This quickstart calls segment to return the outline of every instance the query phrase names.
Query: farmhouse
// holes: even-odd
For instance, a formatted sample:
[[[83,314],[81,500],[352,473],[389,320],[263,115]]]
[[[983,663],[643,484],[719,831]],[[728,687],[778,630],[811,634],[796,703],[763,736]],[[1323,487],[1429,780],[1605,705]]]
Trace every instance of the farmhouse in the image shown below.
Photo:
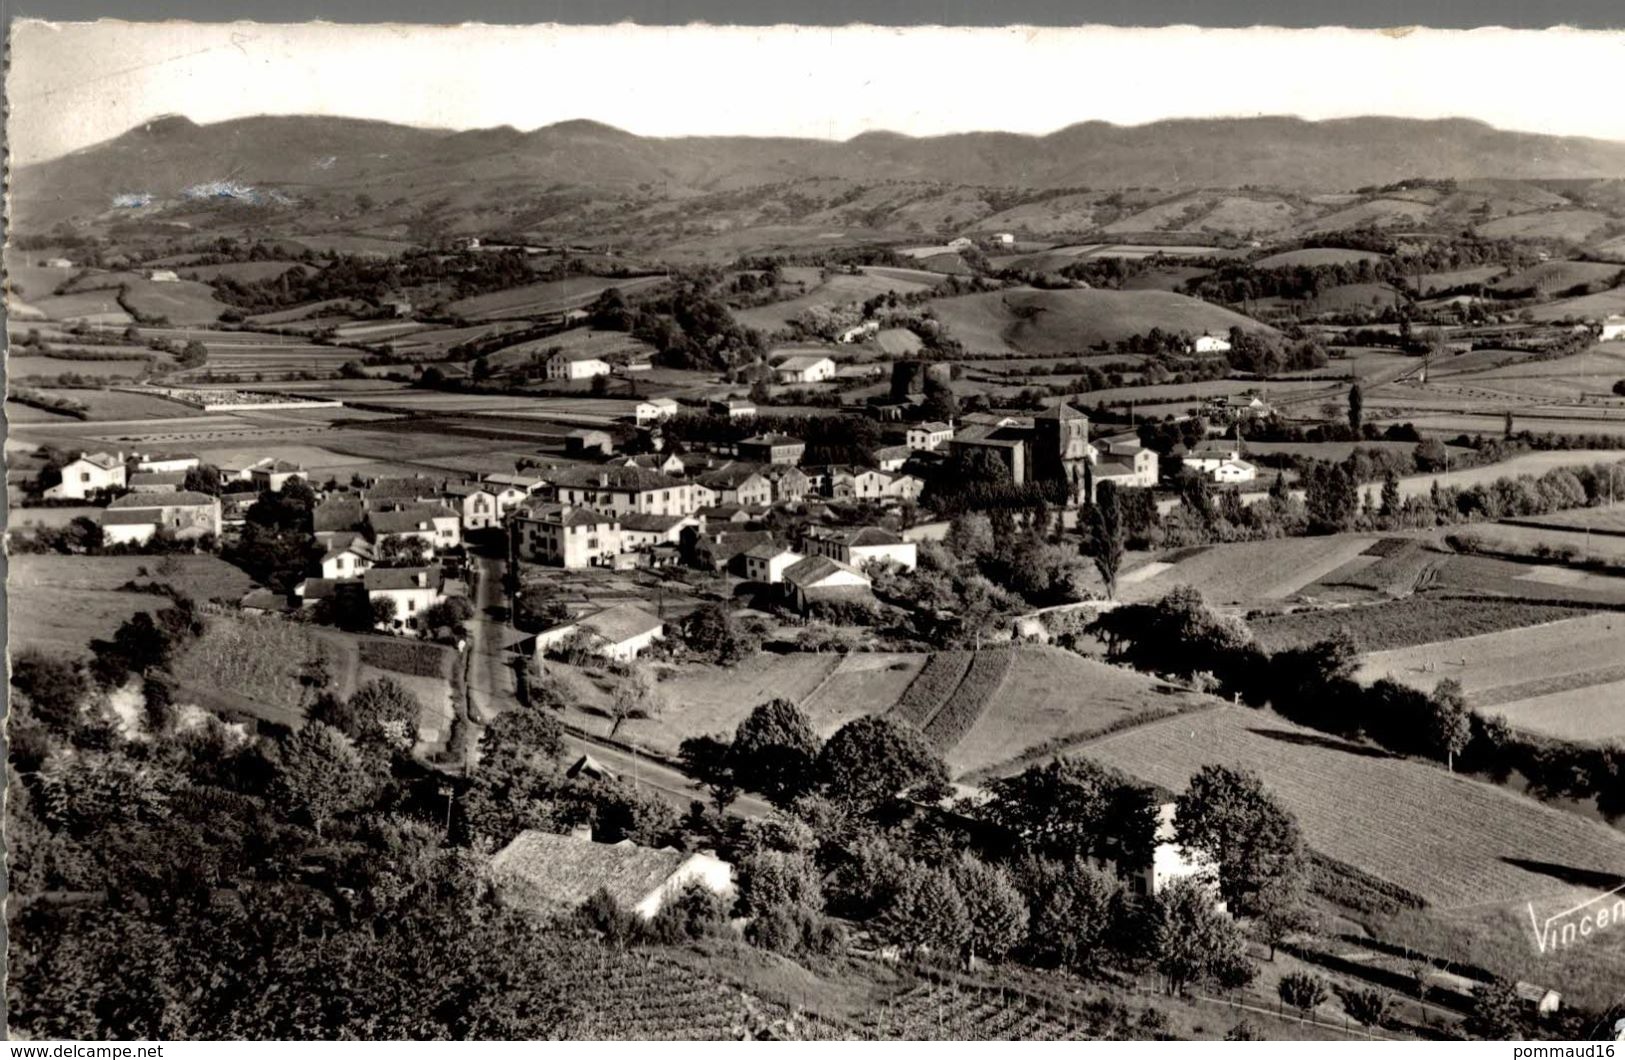
[[[488,529],[498,525],[502,515],[498,497],[489,487],[480,483],[447,483],[443,490],[443,496],[449,507],[458,512],[464,531]]]
[[[415,505],[396,509],[370,512],[367,518],[375,544],[381,551],[385,542],[391,539],[418,539],[425,543],[428,555],[433,555],[438,550],[458,547],[461,543],[460,518],[455,511],[440,505]]]
[[[618,515],[634,513],[668,515],[689,515],[698,508],[694,484],[637,466],[623,467],[568,467],[557,470],[549,487],[550,499],[561,505],[589,506]]]
[[[907,446],[912,450],[934,451],[947,444],[954,438],[955,432],[952,424],[939,421],[929,421],[907,427],[905,438]]]
[[[801,541],[801,551],[809,556],[831,558],[845,565],[861,568],[873,563],[892,562],[910,570],[917,566],[917,544],[903,539],[890,531],[875,526],[835,529],[814,526],[806,529]]]
[[[797,503],[805,498],[811,488],[811,482],[808,476],[797,467],[780,464],[769,464],[761,468],[758,473],[768,482],[771,488],[773,503]]]
[[[218,498],[190,491],[159,493],[131,493],[113,500],[103,512],[101,521],[109,544],[146,543],[162,528],[180,540],[220,534],[221,506]]]
[[[868,320],[844,330],[838,336],[838,341],[844,344],[850,344],[864,341],[878,333],[879,329],[879,321]]]
[[[637,426],[644,426],[661,421],[677,414],[680,407],[676,400],[668,397],[662,397],[639,401],[634,408],[634,418]]]
[[[1185,848],[1178,842],[1175,823],[1176,803],[1168,802],[1158,807],[1158,822],[1154,835],[1154,846],[1149,864],[1118,870],[1128,881],[1131,890],[1140,895],[1155,897],[1176,880],[1193,879],[1202,884],[1211,894],[1217,907],[1224,909],[1224,903],[1219,899],[1217,865],[1204,853]]]
[[[665,544],[676,544],[680,539],[683,530],[689,527],[699,527],[701,520],[697,515],[667,515],[631,513],[620,517],[621,535],[620,549],[626,553]]]
[[[360,576],[373,565],[375,555],[372,545],[359,533],[336,534],[327,543],[327,549],[320,561],[321,576],[325,579],[346,579]]]
[[[541,491],[547,484],[547,480],[540,475],[517,473],[491,473],[482,477],[482,482],[502,489],[499,500],[508,495],[509,491],[515,490],[520,491],[526,496],[533,495]]]
[[[42,263],[45,268],[71,268],[75,265],[70,259],[59,257],[47,259]]]
[[[1224,441],[1211,441],[1202,443],[1183,452],[1177,446],[1173,452],[1181,457],[1183,467],[1212,476],[1224,463],[1239,461],[1241,457],[1241,450],[1238,443]]]
[[[1198,354],[1225,353],[1231,351],[1231,343],[1225,339],[1205,334],[1193,340],[1193,352]]]
[[[185,484],[186,472],[176,472],[137,472],[128,476],[128,487],[135,492],[175,492]]]
[[[806,613],[815,603],[872,599],[871,582],[867,575],[851,566],[828,557],[819,555],[805,558],[783,570],[781,584],[792,607],[799,612]]]
[[[620,466],[641,468],[645,470],[672,476],[680,476],[685,472],[686,466],[682,458],[676,453],[659,454],[654,453],[625,456],[620,462]]]
[[[1211,472],[1212,480],[1218,484],[1241,484],[1255,481],[1257,477],[1257,468],[1252,464],[1244,460],[1233,460],[1224,462]]]
[[[596,653],[606,658],[622,662],[629,661],[664,635],[664,625],[661,619],[634,605],[622,604],[573,621],[562,623],[538,633],[535,639],[535,656],[540,661],[547,652],[580,632],[587,637]]]
[[[573,381],[608,375],[612,372],[609,363],[593,355],[589,352],[580,350],[568,351],[561,350],[547,359],[545,366],[546,378],[550,381]]]
[[[363,525],[367,514],[362,499],[353,495],[333,494],[318,503],[312,512],[313,531],[320,540],[333,534],[354,531]]]
[[[695,882],[726,898],[734,893],[731,865],[710,855],[636,846],[628,840],[614,845],[595,843],[589,838],[526,830],[493,856],[488,869],[496,892],[503,904],[523,911],[549,917],[574,910],[599,891],[607,892],[621,908],[631,910],[644,920],[653,919],[668,898]]]
[[[419,630],[422,614],[445,599],[444,575],[438,566],[424,567],[373,567],[362,574],[362,583],[370,601],[389,600],[395,604],[395,618],[387,625],[398,630]]]
[[[573,456],[593,454],[604,456],[612,454],[614,449],[614,439],[610,434],[604,431],[586,428],[579,428],[568,431],[565,440],[565,451]]]
[[[60,468],[60,482],[46,489],[43,495],[49,499],[83,499],[100,491],[124,487],[127,483],[125,462],[122,454],[99,453],[82,454]]]
[[[773,584],[782,582],[785,570],[806,558],[786,545],[774,542],[762,542],[745,551],[743,555],[744,578],[751,581]]]
[[[766,433],[741,440],[737,444],[737,453],[741,460],[754,463],[795,465],[799,463],[806,449],[805,443],[799,439],[784,434]]]
[[[756,404],[747,400],[737,399],[719,399],[709,402],[709,410],[714,415],[724,416],[733,421],[754,418],[757,414]]]
[[[533,508],[517,510],[511,519],[517,550],[523,559],[575,569],[605,564],[621,551],[621,527],[617,516],[574,505],[544,504]]]
[[[782,383],[793,384],[808,384],[826,381],[834,377],[836,370],[835,362],[827,356],[811,355],[793,355],[780,363],[774,369],[777,380]],[[862,332],[864,328],[858,327],[842,334],[842,342],[858,341],[844,337],[854,331]]]
[[[876,448],[870,452],[870,458],[881,471],[895,471],[901,469],[911,457],[913,453],[913,449],[906,445],[894,445]]]
[[[993,233],[991,240],[993,243],[1006,246],[1013,245],[1015,241],[1014,233],[1004,232]]]
[[[1600,331],[1599,340],[1603,342],[1621,340],[1625,340],[1625,316],[1619,315],[1611,315],[1604,320]]]
[[[279,492],[288,481],[296,478],[303,479],[305,475],[304,469],[298,464],[279,459],[267,458],[248,467],[248,478],[258,489]]]
[[[759,473],[753,464],[730,464],[701,476],[698,483],[710,492],[712,503],[734,504],[757,507],[764,507],[772,504],[772,484]]]
[[[1160,473],[1158,453],[1141,444],[1136,433],[1126,433],[1097,440],[1096,448],[1099,455],[1093,470],[1094,485],[1109,481],[1121,487],[1152,488],[1157,485]]]
[[[158,269],[150,271],[148,279],[152,282],[179,282],[179,277],[175,270],[167,269]]]
[[[146,454],[136,457],[136,470],[142,472],[182,472],[201,466],[201,460],[197,455],[188,453],[175,453],[171,454]]]
[[[916,500],[923,490],[923,481],[913,476],[872,469],[867,469],[853,474],[852,479],[853,497],[862,500]]]

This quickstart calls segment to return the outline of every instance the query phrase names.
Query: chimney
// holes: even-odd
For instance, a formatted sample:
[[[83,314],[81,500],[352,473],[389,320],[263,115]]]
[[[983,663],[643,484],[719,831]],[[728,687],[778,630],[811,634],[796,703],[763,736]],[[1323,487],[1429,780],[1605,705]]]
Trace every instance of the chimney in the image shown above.
[[[571,838],[589,842],[593,840],[593,830],[590,822],[582,822],[572,827],[569,834]]]
[[[419,570],[414,573],[414,582],[420,587],[426,587],[428,579],[426,570]]]
[[[601,488],[608,487],[610,483],[610,477],[608,471],[606,470],[599,473],[599,485]]]

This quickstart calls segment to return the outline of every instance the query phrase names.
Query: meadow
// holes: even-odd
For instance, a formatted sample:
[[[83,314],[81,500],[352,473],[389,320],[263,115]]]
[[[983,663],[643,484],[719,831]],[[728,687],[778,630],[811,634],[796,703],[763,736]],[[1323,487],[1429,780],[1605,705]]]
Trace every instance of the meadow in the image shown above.
[[[782,655],[760,653],[734,666],[692,665],[673,671],[656,686],[670,705],[655,718],[628,722],[623,727],[628,737],[660,753],[675,754],[681,741],[690,736],[732,732],[754,707],[777,697],[800,704],[815,694],[841,663],[843,656],[833,653],[794,653]]]
[[[1062,354],[1083,352],[1099,343],[1121,340],[1159,327],[1163,332],[1227,334],[1231,326],[1270,332],[1267,326],[1210,303],[1165,291],[1124,291],[1076,289],[1046,291],[1018,289],[939,299],[929,303],[950,337],[961,343],[968,354]]]
[[[788,326],[790,320],[809,309],[858,305],[873,297],[893,292],[901,295],[934,289],[943,277],[935,273],[911,269],[866,270],[857,275],[835,273],[824,279],[799,296],[770,304],[734,311],[733,315],[742,325],[768,332],[778,331]]]
[[[136,313],[144,317],[162,317],[175,325],[216,323],[228,306],[213,298],[213,289],[206,284],[191,281],[157,282],[141,279],[129,283],[124,302]]]
[[[913,683],[923,667],[932,656],[922,653],[852,652],[841,657],[840,663],[816,691],[799,704],[820,736],[827,737],[842,725],[858,717],[888,711]]]
[[[1215,545],[1174,554],[1178,559],[1157,561],[1172,564],[1121,587],[1119,597],[1130,603],[1157,598],[1176,586],[1187,585],[1198,589],[1210,605],[1236,605],[1288,599],[1362,554],[1376,538],[1368,535],[1348,534]]]
[[[1248,623],[1261,647],[1272,652],[1308,646],[1345,630],[1352,635],[1362,651],[1374,652],[1434,642],[1442,629],[1463,637],[1543,624],[1580,615],[1584,610],[1576,606],[1425,594],[1371,604],[1300,610],[1282,614],[1250,616]]]
[[[581,276],[526,285],[452,302],[448,307],[448,312],[469,319],[496,319],[505,317],[540,316],[555,314],[589,305],[605,290],[616,288],[628,295],[664,281],[664,276],[617,278]]]
[[[1566,866],[1577,872],[1625,875],[1625,837],[1609,827],[1483,782],[1450,773],[1436,763],[1404,759],[1297,726],[1266,711],[1226,706],[1112,733],[1079,749],[1082,755],[1172,791],[1182,791],[1194,771],[1214,762],[1259,772],[1265,784],[1296,817],[1310,848],[1413,892],[1436,906],[1494,905],[1537,898],[1560,901],[1581,891],[1544,866]]]

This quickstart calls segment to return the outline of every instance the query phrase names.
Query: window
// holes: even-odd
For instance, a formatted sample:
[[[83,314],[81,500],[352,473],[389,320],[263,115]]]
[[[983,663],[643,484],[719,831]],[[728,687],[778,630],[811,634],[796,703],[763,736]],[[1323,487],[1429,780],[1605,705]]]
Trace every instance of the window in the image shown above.
[[[409,598],[407,602],[407,608],[409,612],[415,612],[417,608],[417,599]]]
[[[80,481],[85,483],[89,482],[91,477],[88,472],[80,472]]]

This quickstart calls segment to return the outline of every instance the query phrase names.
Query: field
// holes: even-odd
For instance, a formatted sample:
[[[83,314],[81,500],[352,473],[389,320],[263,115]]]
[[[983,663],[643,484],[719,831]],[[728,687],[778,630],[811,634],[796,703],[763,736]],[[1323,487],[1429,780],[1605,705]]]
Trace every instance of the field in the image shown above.
[[[1473,708],[1487,714],[1504,714],[1516,725],[1533,731],[1579,739],[1614,739],[1625,736],[1625,715],[1618,710],[1620,683],[1625,681],[1625,616],[1605,612],[1528,627],[1453,639],[1367,654],[1356,677],[1365,682],[1387,677],[1429,693],[1438,681],[1448,677],[1460,682]]]
[[[150,372],[149,362],[140,359],[88,360],[59,358],[28,354],[15,354],[7,361],[7,376],[15,380],[24,380],[31,376],[54,378],[64,373],[127,379],[140,379]]]
[[[89,639],[110,637],[119,625],[138,611],[153,611],[169,605],[168,598],[160,594],[119,590],[126,582],[148,583],[164,561],[161,557],[96,557],[53,555],[12,555],[9,562],[7,615],[14,647],[29,645],[74,655],[86,654]],[[218,597],[235,601],[252,587],[249,578],[239,570],[211,556],[177,556],[175,574],[160,577],[180,587],[200,601]]]
[[[1378,262],[1386,256],[1376,252],[1341,248],[1315,247],[1272,254],[1251,262],[1253,268],[1266,269],[1303,266],[1318,266],[1356,264],[1362,261]]]
[[[1193,298],[1164,291],[1056,290],[1011,290],[940,299],[929,303],[952,337],[963,345],[968,354],[1031,354],[1052,355],[1083,352],[1098,344],[1146,333],[1155,327],[1167,332],[1226,334],[1232,326],[1261,331],[1271,330],[1247,317]]]
[[[683,667],[657,686],[669,705],[657,718],[629,722],[623,727],[629,737],[655,750],[674,755],[681,741],[689,736],[720,733],[730,734],[755,706],[778,697],[801,703],[814,695],[842,662],[840,654],[796,653],[781,655],[762,653],[732,667],[702,665]]]
[[[1582,531],[1588,529],[1601,533],[1612,533],[1625,534],[1625,506],[1617,505],[1572,509],[1541,515],[1521,518],[1518,522],[1538,524],[1555,528]],[[1625,488],[1621,488],[1620,500],[1625,501]]]
[[[40,393],[56,397],[63,397],[87,405],[90,420],[104,421],[182,418],[202,415],[201,410],[175,402],[146,395],[107,390],[41,388]]]
[[[1584,242],[1595,232],[1609,223],[1611,219],[1607,215],[1591,210],[1554,210],[1526,213],[1500,218],[1477,226],[1475,233],[1486,238],[1544,238],[1559,239],[1579,243]]]
[[[1433,571],[1432,582],[1441,588],[1539,602],[1571,602],[1577,604],[1598,604],[1613,607],[1625,605],[1625,578],[1562,566],[1504,559],[1488,556],[1461,555],[1450,557]]]
[[[51,320],[64,321],[84,321],[90,323],[117,325],[125,325],[133,322],[133,318],[118,303],[115,291],[102,290],[56,296],[52,295],[29,299],[28,303]]]
[[[1519,555],[1536,555],[1539,549],[1570,551],[1583,559],[1625,560],[1625,536],[1595,533],[1589,535],[1582,529],[1563,529],[1547,526],[1531,526],[1503,523],[1473,524],[1457,532],[1482,542],[1490,551],[1503,551]]]
[[[1260,645],[1270,652],[1304,647],[1347,629],[1363,651],[1382,651],[1427,643],[1436,639],[1442,629],[1463,637],[1525,627],[1575,617],[1582,609],[1562,605],[1470,598],[1420,595],[1365,605],[1299,611],[1283,614],[1258,616],[1248,621]]]
[[[801,707],[820,736],[826,737],[847,722],[868,714],[885,712],[904,694],[931,656],[920,654],[853,652],[842,657],[839,665],[814,694],[801,702]]]
[[[183,279],[207,282],[220,277],[226,277],[245,283],[250,283],[277,278],[293,268],[307,268],[319,272],[320,266],[288,261],[254,261],[250,262],[236,262],[214,265],[185,265],[175,269]]]
[[[124,299],[131,309],[146,317],[165,317],[172,324],[178,325],[215,323],[229,306],[214,300],[212,288],[205,284],[190,281],[160,282],[137,280],[130,284]]]
[[[1547,261],[1495,279],[1486,285],[1487,290],[1501,292],[1535,292],[1550,295],[1559,295],[1573,288],[1586,286],[1609,287],[1621,271],[1621,266],[1590,262],[1562,261]]]
[[[332,658],[331,651],[305,624],[289,622],[279,617],[214,614],[206,617],[206,633],[170,666],[170,672],[182,685],[201,690],[224,689],[266,705],[273,720],[301,718],[311,690],[300,681],[302,669],[311,659]]]
[[[1053,647],[1023,647],[1015,650],[1003,680],[988,698],[979,719],[945,755],[952,774],[968,782],[1011,773],[1109,730],[1170,714],[1211,705],[1217,701],[1164,684],[1154,678]]]
[[[833,274],[798,297],[765,305],[734,311],[735,318],[743,325],[768,332],[782,330],[793,317],[812,307],[830,308],[860,304],[870,298],[893,291],[900,295],[933,289],[942,278],[938,274],[917,270],[889,269],[882,270],[868,269],[859,275]]]
[[[1625,836],[1599,823],[1539,803],[1492,785],[1451,774],[1436,764],[1403,759],[1296,726],[1268,712],[1225,706],[1111,734],[1081,749],[1081,754],[1177,793],[1203,764],[1237,765],[1259,772],[1265,784],[1295,815],[1311,848],[1408,890],[1438,906],[1488,906],[1537,899],[1562,902],[1578,891],[1562,880],[1565,873],[1625,874]]]
[[[1189,550],[1171,565],[1122,586],[1118,595],[1128,603],[1158,598],[1176,585],[1189,585],[1199,589],[1209,604],[1228,605],[1285,600],[1362,554],[1375,538],[1363,535],[1333,535],[1327,536],[1215,545],[1198,550]]]
[[[603,357],[615,354],[639,355],[654,352],[652,347],[626,333],[614,331],[599,331],[584,327],[571,329],[545,338],[510,346],[490,356],[493,365],[511,365],[527,361],[534,355],[541,355],[544,359],[554,347],[570,353],[580,353]]]
[[[1463,488],[1488,484],[1502,478],[1514,478],[1525,475],[1537,477],[1553,469],[1576,467],[1599,463],[1614,463],[1625,460],[1625,450],[1557,450],[1522,454],[1507,461],[1456,471],[1406,476],[1397,480],[1401,498],[1429,495],[1434,481],[1442,488],[1450,487]],[[1375,501],[1380,499],[1381,483],[1369,483],[1361,489]]]
[[[618,288],[627,295],[664,281],[662,275],[630,278],[613,278],[582,276],[527,285],[456,301],[448,305],[448,312],[470,319],[497,319],[505,317],[540,316],[555,314],[589,305],[605,290]]]

